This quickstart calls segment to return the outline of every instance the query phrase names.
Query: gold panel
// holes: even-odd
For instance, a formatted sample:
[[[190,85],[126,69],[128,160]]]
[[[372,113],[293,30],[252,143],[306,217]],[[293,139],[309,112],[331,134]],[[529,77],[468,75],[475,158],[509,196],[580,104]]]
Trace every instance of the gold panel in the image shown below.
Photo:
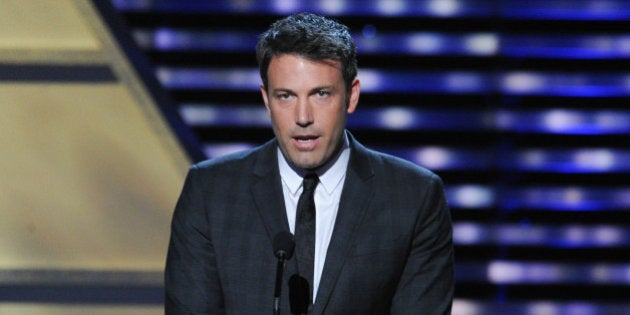
[[[0,49],[44,49],[67,50],[71,49],[86,50],[99,50],[100,44],[91,31],[89,26],[72,0],[2,0],[0,4]]]
[[[0,88],[0,147],[3,151],[0,163],[0,205],[2,211],[0,247],[0,269],[29,268],[148,269],[162,269],[169,231],[170,215],[181,187],[186,169],[183,162],[173,158],[173,152],[180,148],[167,146],[153,127],[146,114],[125,87],[114,84],[105,85],[69,84],[2,84]]]
[[[42,285],[86,285],[97,287],[108,284],[159,287],[166,253],[171,215],[190,161],[138,76],[89,0],[0,0],[0,62],[15,67],[45,65],[72,65],[108,67],[117,80],[110,82],[79,82],[57,78],[60,82],[20,82],[0,81],[0,235],[0,270],[2,285],[24,285],[35,288]],[[0,303],[0,315],[112,314],[149,315],[164,313],[161,305],[135,305],[63,303]],[[36,300],[42,297],[28,296]]]
[[[140,305],[124,306],[106,306],[92,305],[88,306],[72,305],[38,304],[0,304],[0,314],[5,315],[22,315],[26,314],[31,315],[90,315],[154,315],[163,314],[164,312],[161,306],[144,306]]]

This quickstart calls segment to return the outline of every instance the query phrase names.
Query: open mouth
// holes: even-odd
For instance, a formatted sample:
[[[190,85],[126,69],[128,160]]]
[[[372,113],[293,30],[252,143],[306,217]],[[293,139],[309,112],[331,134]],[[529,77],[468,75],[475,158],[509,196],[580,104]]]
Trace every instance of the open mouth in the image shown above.
[[[315,136],[307,135],[309,136],[298,136],[294,137],[295,140],[299,142],[307,142],[315,140],[319,137]]]

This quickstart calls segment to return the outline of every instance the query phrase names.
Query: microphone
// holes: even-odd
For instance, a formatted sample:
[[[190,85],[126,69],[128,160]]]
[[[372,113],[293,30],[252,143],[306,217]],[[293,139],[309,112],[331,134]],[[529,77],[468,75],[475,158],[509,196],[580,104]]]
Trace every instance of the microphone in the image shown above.
[[[295,243],[293,239],[293,235],[289,232],[284,231],[275,235],[273,242],[273,247],[275,256],[279,259],[287,260],[291,258],[294,250]]]
[[[295,245],[294,239],[292,234],[286,231],[284,231],[275,235],[273,241],[273,246],[274,254],[278,259],[277,267],[276,272],[276,278],[274,295],[273,314],[278,315],[280,314],[280,301],[282,282],[283,271],[286,260],[291,259]]]

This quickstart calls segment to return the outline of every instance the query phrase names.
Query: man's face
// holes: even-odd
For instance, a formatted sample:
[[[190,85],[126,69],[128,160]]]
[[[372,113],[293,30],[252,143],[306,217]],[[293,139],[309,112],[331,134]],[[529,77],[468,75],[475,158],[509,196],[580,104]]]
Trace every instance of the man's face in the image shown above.
[[[260,85],[264,102],[271,118],[274,133],[285,157],[294,165],[303,169],[314,169],[327,162],[340,146],[346,123],[347,114],[354,112],[358,102],[360,87],[358,79],[353,80],[351,90],[347,93],[341,72],[341,64],[337,61],[328,60],[322,61],[313,61],[297,55],[285,54],[271,58],[268,70],[268,87]]]

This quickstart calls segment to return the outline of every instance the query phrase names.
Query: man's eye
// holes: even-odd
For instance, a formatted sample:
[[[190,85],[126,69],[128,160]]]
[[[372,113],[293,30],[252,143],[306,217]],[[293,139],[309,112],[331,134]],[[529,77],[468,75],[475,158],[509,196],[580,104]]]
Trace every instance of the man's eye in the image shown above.
[[[289,98],[291,96],[287,93],[281,93],[283,94],[278,94],[277,97],[278,98],[282,100],[285,100]]]
[[[321,97],[324,97],[330,95],[330,92],[325,90],[319,90],[318,92],[317,90],[317,95]]]

